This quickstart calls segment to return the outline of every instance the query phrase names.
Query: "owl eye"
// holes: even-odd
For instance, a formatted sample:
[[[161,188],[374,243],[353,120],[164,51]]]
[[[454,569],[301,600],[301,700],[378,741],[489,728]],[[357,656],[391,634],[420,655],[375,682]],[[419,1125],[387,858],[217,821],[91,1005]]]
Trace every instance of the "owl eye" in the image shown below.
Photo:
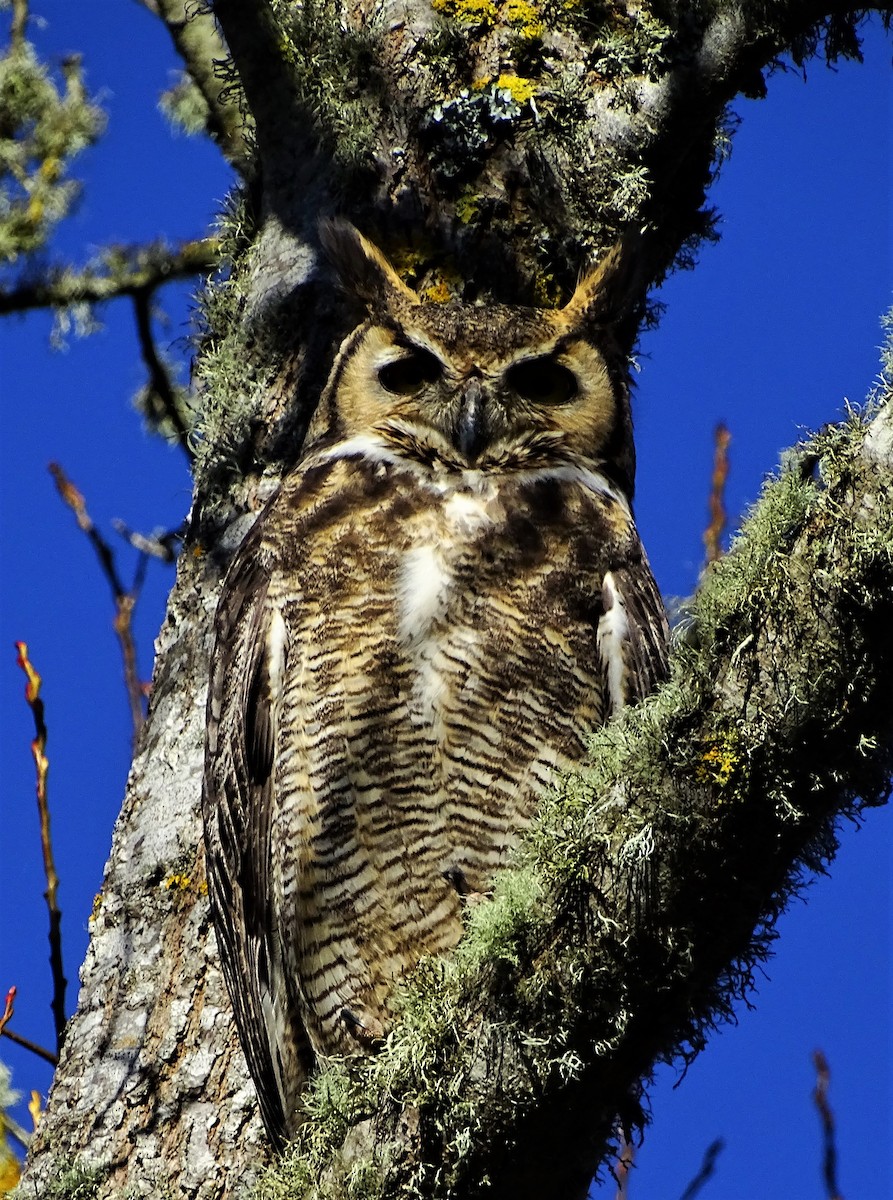
[[[426,385],[438,379],[441,373],[441,367],[435,355],[420,349],[416,349],[400,359],[387,363],[379,369],[378,378],[383,388],[390,393],[411,396],[416,394]]]
[[[527,359],[513,365],[507,370],[505,378],[509,386],[523,399],[535,404],[558,405],[569,402],[577,394],[578,388],[577,379],[573,373],[549,356]]]

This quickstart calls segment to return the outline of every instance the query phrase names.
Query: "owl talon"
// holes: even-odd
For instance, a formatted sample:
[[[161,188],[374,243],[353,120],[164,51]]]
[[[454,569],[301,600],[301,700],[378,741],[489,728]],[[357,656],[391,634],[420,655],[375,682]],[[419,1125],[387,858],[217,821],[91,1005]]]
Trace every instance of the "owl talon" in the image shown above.
[[[465,874],[460,868],[454,866],[447,869],[442,872],[443,877],[454,889],[461,898],[465,898],[469,893],[470,889]]]
[[[359,1042],[365,1046],[371,1046],[376,1044],[384,1038],[384,1029],[380,1022],[368,1016],[364,1020],[349,1008],[343,1007],[340,1012],[340,1017],[347,1027],[348,1032]]]
[[[453,886],[465,907],[473,907],[488,897],[486,893],[472,890],[464,873],[460,868],[453,866],[442,872],[443,877]]]

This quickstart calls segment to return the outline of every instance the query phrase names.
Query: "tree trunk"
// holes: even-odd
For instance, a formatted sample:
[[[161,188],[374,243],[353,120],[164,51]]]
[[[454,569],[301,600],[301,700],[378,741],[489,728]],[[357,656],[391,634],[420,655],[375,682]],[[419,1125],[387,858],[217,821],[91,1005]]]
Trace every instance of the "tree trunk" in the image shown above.
[[[642,318],[647,288],[711,231],[704,204],[730,99],[762,89],[762,72],[785,48],[801,59],[822,47],[829,56],[856,50],[854,9],[822,2],[541,4],[530,0],[414,0],[393,5],[217,0],[214,11],[233,58],[233,81],[256,145],[256,162],[224,231],[230,270],[210,285],[196,379],[203,410],[191,527],[159,643],[149,716],[130,776],[60,1067],[24,1173],[25,1190],[77,1179],[72,1168],[99,1167],[94,1195],[233,1196],[269,1158],[218,963],[205,886],[199,811],[210,629],[223,570],[267,495],[295,460],[346,316],[316,270],[316,220],[339,210],[376,237],[422,294],[554,305],[567,295],[582,264],[631,231],[638,237]],[[867,427],[854,421],[808,446],[767,494],[734,553],[709,575],[675,655],[675,678],[659,696],[597,736],[591,767],[547,801],[520,868],[508,873],[449,964],[423,964],[410,984],[405,1014],[383,1054],[328,1069],[317,1088],[306,1138],[287,1168],[294,1194],[472,1196],[484,1191],[500,1200],[584,1196],[618,1116],[636,1121],[639,1082],[662,1056],[693,1053],[742,991],[765,951],[771,924],[802,873],[832,855],[834,817],[885,797],[890,773],[893,658],[893,420],[889,401]],[[155,3],[215,114],[223,102],[207,60],[214,36],[183,36],[183,8]],[[244,161],[244,131],[230,111],[209,123],[237,162]]]

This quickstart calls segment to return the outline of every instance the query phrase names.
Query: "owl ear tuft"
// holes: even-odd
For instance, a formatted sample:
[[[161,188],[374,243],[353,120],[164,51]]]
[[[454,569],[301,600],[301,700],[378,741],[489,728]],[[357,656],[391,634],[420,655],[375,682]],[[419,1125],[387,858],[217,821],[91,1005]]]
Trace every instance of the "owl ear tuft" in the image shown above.
[[[640,236],[628,234],[624,239],[612,246],[595,265],[583,274],[574,293],[562,312],[570,326],[589,325],[623,325],[639,311],[644,301],[647,284]]]
[[[415,304],[421,303],[419,297],[399,276],[384,254],[348,221],[337,218],[321,220],[319,227],[320,242],[332,264],[345,291],[361,300],[371,310],[387,308],[396,299]]]

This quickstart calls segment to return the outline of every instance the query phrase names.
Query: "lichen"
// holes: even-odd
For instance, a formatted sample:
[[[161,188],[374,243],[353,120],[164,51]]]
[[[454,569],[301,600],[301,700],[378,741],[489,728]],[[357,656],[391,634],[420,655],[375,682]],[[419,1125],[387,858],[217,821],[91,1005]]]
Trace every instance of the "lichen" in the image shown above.
[[[525,105],[530,103],[537,92],[537,83],[532,79],[523,77],[510,73],[501,73],[495,81],[488,79],[477,82],[474,87],[478,90],[489,88],[495,93],[503,92],[509,96],[519,110]]]
[[[285,34],[281,48],[283,57],[289,64],[299,97],[315,118],[318,131],[335,159],[348,173],[368,168],[375,151],[378,110],[386,89],[379,72],[377,50],[379,33],[373,24],[357,29],[345,25],[333,0],[320,0],[312,5],[296,4],[283,0],[276,0],[275,7]]]
[[[508,0],[503,9],[504,18],[507,24],[515,29],[523,40],[533,42],[541,40],[546,28],[541,9],[529,0]]]
[[[159,107],[171,124],[174,130],[191,136],[205,132],[210,114],[207,100],[190,75],[185,72],[181,72],[175,83],[162,94],[159,100]]]
[[[80,1161],[56,1158],[49,1171],[42,1175],[39,1194],[42,1200],[96,1200],[103,1184],[108,1175],[108,1168],[100,1165],[86,1164]]]
[[[443,182],[457,182],[477,173],[489,150],[499,141],[509,136],[512,130],[529,117],[538,115],[534,100],[536,85],[532,80],[506,73],[496,78],[482,77],[470,88],[462,88],[456,95],[439,101],[430,108],[423,121],[423,129],[428,138],[430,163]]]
[[[455,19],[474,29],[488,29],[497,21],[498,7],[494,0],[432,0],[432,5],[435,10]]]
[[[591,39],[592,49],[589,56],[589,67],[603,78],[612,81],[638,76],[655,79],[663,73],[672,59],[676,41],[674,30],[642,8],[631,8],[621,14],[613,11],[603,24],[597,27]]]
[[[233,192],[218,220],[222,267],[206,284],[199,298],[197,349],[195,364],[197,391],[202,400],[191,438],[197,483],[205,494],[209,508],[229,485],[254,467],[248,446],[258,398],[274,374],[277,362],[272,341],[264,331],[249,327],[244,320],[245,286],[243,280],[256,231],[251,207],[243,192]]]
[[[42,247],[54,225],[70,212],[81,188],[68,174],[73,159],[99,137],[104,127],[104,114],[86,95],[78,59],[68,59],[63,69],[64,81],[60,89],[30,43],[22,41],[0,56],[0,174],[0,262],[11,262]]]
[[[737,738],[733,730],[725,730],[702,742],[696,766],[696,778],[701,782],[715,784],[721,791],[725,791],[741,772],[744,767]]]

